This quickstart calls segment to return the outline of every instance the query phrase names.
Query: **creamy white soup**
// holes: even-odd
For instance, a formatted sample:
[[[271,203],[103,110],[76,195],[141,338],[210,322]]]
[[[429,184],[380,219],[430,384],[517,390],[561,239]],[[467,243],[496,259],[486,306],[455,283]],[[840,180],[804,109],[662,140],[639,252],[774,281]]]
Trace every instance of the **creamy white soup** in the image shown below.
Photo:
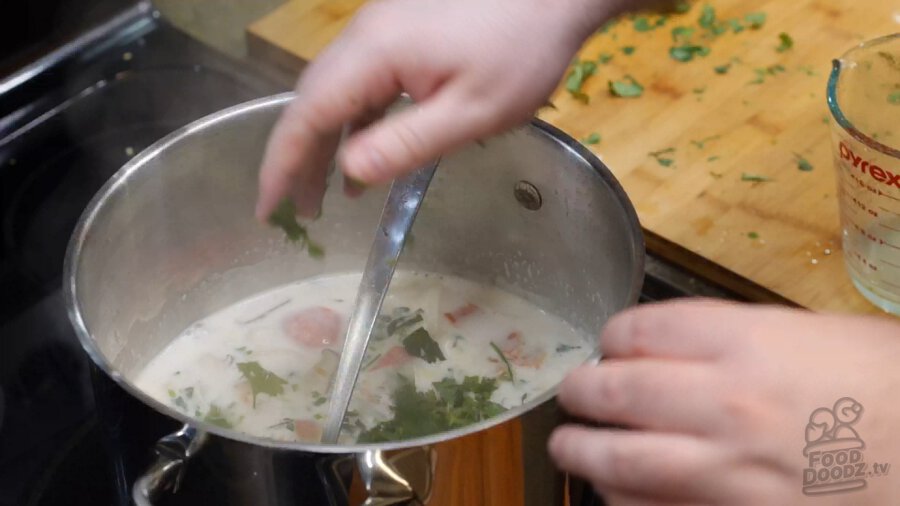
[[[557,384],[568,371],[585,361],[592,351],[592,339],[578,333],[571,326],[521,298],[504,291],[457,278],[425,273],[400,272],[395,276],[371,340],[341,437],[342,443],[403,440],[469,425],[527,402]],[[137,386],[154,397],[193,417],[259,437],[288,441],[320,442],[329,391],[360,279],[359,273],[324,276],[273,289],[230,306],[191,325],[146,365],[137,378]]]

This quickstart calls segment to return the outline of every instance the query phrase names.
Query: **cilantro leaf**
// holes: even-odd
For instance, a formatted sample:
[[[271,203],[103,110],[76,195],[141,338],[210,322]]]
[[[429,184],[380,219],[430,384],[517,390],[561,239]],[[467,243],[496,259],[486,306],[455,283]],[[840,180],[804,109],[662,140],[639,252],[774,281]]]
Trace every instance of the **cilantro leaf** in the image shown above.
[[[794,153],[797,158],[798,170],[806,172],[812,171],[814,168],[810,162],[801,155]]]
[[[601,137],[598,133],[594,132],[588,136],[582,139],[581,143],[588,145],[595,145],[601,143]]]
[[[767,19],[766,13],[762,12],[748,13],[744,18],[750,29],[756,30],[762,27],[765,23]]]
[[[274,397],[283,393],[285,385],[287,381],[262,367],[257,361],[236,363],[241,373],[248,382],[252,392],[252,404],[255,409],[257,394],[264,393]]]
[[[635,52],[636,48],[633,46],[625,46],[621,48],[622,53],[626,55],[631,55]]]
[[[726,64],[714,67],[714,71],[718,74],[723,75],[728,73],[731,67],[730,63]]]
[[[696,29],[689,27],[685,27],[677,27],[672,29],[672,36],[673,42],[686,41],[690,39],[694,33]]]
[[[224,412],[216,404],[211,404],[207,413],[202,417],[203,421],[223,428],[229,429],[233,427],[233,425],[225,416]]]
[[[598,55],[597,59],[597,63],[603,65],[607,64],[613,59],[613,55],[609,53],[602,53]]]
[[[900,105],[900,91],[893,91],[888,95],[887,100],[890,104],[899,105]]]
[[[609,81],[609,88],[612,95],[625,98],[634,98],[639,97],[643,94],[644,90],[643,86],[630,76],[626,76],[622,81]]]
[[[705,4],[702,9],[701,14],[698,20],[698,24],[703,28],[708,29],[712,29],[715,24],[716,19],[716,15],[715,10],[711,5]]]
[[[495,379],[467,376],[461,383],[452,378],[446,378],[432,384],[433,388],[426,392],[418,392],[412,380],[400,375],[398,386],[392,394],[394,413],[392,420],[385,421],[363,431],[358,438],[359,443],[370,443],[402,440],[425,436],[466,426],[493,417],[503,412],[507,409],[489,399],[498,386]]]
[[[745,28],[738,19],[729,19],[727,22],[728,24],[731,28],[733,32],[737,34],[738,33],[743,32]]]
[[[753,174],[744,172],[741,176],[741,181],[750,182],[769,182],[774,180],[769,177],[761,175]]]
[[[780,43],[778,47],[776,47],[776,52],[783,53],[793,48],[794,42],[792,38],[788,33],[782,32],[779,36]]]
[[[635,31],[641,32],[645,32],[653,30],[655,26],[651,24],[648,18],[643,16],[635,19],[633,24]]]
[[[674,148],[668,148],[658,151],[649,153],[649,155],[657,161],[661,166],[665,167],[669,167],[674,164],[674,159],[669,158],[662,155],[672,154],[677,150]]]
[[[691,3],[685,0],[680,0],[674,7],[675,12],[683,14],[689,12],[691,8]]]
[[[583,85],[585,80],[596,73],[597,66],[595,62],[591,61],[576,61],[573,65],[572,69],[566,79],[565,84],[565,88],[573,97],[586,103],[590,102],[588,96],[581,91]]]
[[[324,250],[322,246],[312,241],[309,236],[306,228],[297,222],[295,205],[292,200],[287,198],[282,200],[276,209],[270,216],[268,220],[269,224],[280,228],[284,231],[286,238],[292,242],[298,243],[302,247],[306,248],[308,255],[313,258],[320,258],[324,256]]]
[[[677,61],[686,62],[693,60],[695,56],[707,56],[710,52],[710,48],[707,46],[693,45],[683,45],[681,46],[677,46],[670,48],[670,56]]]
[[[411,355],[422,359],[429,363],[447,360],[442,352],[438,344],[425,329],[420,327],[411,333],[410,335],[403,339],[402,343],[406,351]]]
[[[759,234],[751,231],[747,235],[749,239],[755,240],[759,238]]]

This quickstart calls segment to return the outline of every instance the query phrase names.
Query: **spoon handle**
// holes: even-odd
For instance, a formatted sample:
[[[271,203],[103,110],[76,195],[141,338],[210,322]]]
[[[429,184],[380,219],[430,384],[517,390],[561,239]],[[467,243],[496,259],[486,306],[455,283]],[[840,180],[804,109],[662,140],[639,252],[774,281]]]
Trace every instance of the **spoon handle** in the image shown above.
[[[322,442],[332,444],[337,442],[345,415],[356,383],[373,328],[391,281],[398,260],[407,237],[439,162],[438,159],[428,166],[396,179],[391,186],[363,274],[333,385],[324,428]]]

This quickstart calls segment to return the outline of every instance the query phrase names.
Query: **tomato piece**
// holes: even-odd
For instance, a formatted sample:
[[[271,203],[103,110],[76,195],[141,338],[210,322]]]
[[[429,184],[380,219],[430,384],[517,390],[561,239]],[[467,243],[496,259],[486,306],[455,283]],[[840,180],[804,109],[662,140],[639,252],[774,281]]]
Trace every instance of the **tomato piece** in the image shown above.
[[[296,419],[298,420],[294,420],[294,431],[300,440],[307,442],[320,442],[323,434],[323,428],[321,423],[311,420]]]
[[[379,358],[373,366],[371,370],[376,370],[388,367],[394,367],[402,365],[412,359],[413,357],[407,353],[405,349],[401,346],[396,346],[385,352],[383,356]]]
[[[480,310],[480,307],[471,303],[469,303],[452,311],[453,312],[444,313],[444,316],[451,324],[456,325],[461,320],[476,313]]]
[[[342,323],[340,314],[330,308],[319,306],[304,309],[286,318],[283,323],[283,330],[293,340],[303,345],[314,348],[335,348],[341,346],[343,339],[341,333]]]

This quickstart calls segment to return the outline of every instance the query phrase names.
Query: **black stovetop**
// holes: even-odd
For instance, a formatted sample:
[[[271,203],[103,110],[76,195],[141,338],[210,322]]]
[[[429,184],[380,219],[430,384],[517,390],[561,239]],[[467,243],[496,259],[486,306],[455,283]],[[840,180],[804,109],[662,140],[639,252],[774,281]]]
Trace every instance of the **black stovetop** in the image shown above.
[[[225,107],[290,89],[290,80],[262,78],[257,70],[225,57],[182,34],[146,9],[118,22],[106,33],[68,59],[53,62],[25,80],[12,76],[0,82],[0,294],[0,506],[27,504],[115,504],[108,491],[113,481],[97,427],[88,362],[69,325],[60,292],[62,264],[67,241],[86,203],[107,179],[133,155],[180,126]]]
[[[232,60],[183,35],[150,10],[132,7],[101,33],[57,60],[50,60],[0,81],[0,506],[33,505],[125,504],[126,475],[115,464],[121,443],[99,419],[94,393],[104,382],[90,380],[94,370],[80,347],[68,321],[60,291],[63,258],[69,236],[85,205],[102,184],[129,158],[174,129],[227,106],[290,89],[291,77]],[[660,300],[697,292],[697,284],[651,257],[643,301]]]

